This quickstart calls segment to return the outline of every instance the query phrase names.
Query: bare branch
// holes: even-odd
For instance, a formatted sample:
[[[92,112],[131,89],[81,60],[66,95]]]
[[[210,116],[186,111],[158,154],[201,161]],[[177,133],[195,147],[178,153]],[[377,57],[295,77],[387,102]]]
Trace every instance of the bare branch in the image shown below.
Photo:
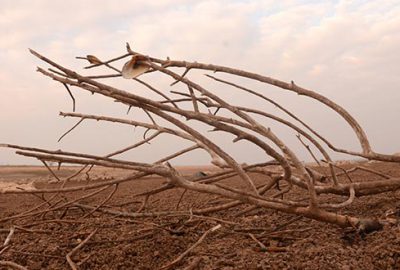
[[[10,229],[9,233],[4,242],[2,248],[3,248],[9,245],[13,236],[15,231],[15,227],[13,225]]]
[[[78,245],[66,255],[66,259],[72,270],[77,270],[77,266],[76,265],[73,261],[71,257],[75,254],[96,234],[97,230],[96,228],[95,230],[90,233],[83,241],[78,244],[80,245]]]
[[[22,270],[27,270],[29,269],[16,263],[11,261],[8,261],[0,260],[0,265],[3,266],[8,267],[13,269]]]
[[[178,215],[190,215],[190,222],[196,219],[195,215],[213,213],[244,205],[244,210],[234,212],[240,215],[259,208],[272,209],[300,217],[305,217],[342,226],[359,226],[361,218],[339,214],[333,211],[350,205],[358,197],[400,189],[400,179],[360,165],[344,169],[338,174],[327,149],[357,157],[388,162],[400,162],[400,156],[376,153],[372,150],[365,132],[352,116],[343,108],[324,96],[296,85],[293,81],[288,83],[262,75],[228,67],[168,59],[164,60],[133,51],[127,43],[127,53],[106,61],[92,55],[78,58],[91,62],[90,68],[103,66],[118,72],[114,74],[97,74],[86,76],[67,68],[32,50],[32,54],[51,66],[49,69],[37,68],[41,74],[64,85],[73,100],[73,112],[75,108],[75,99],[70,91],[71,87],[100,95],[125,107],[143,110],[149,118],[142,122],[137,119],[126,119],[97,115],[60,112],[61,116],[79,118],[79,122],[62,135],[59,141],[74,130],[84,120],[104,121],[143,128],[143,139],[133,144],[103,156],[61,151],[55,151],[0,143],[0,147],[16,148],[18,155],[39,159],[60,184],[55,188],[0,190],[6,194],[39,194],[53,193],[51,198],[24,212],[3,218],[0,222],[36,216],[42,218],[47,214],[53,214],[52,219],[60,219],[76,208],[84,212],[83,219],[96,212],[132,218]],[[246,87],[248,80],[261,82],[305,96],[334,111],[347,122],[353,130],[362,148],[360,152],[337,148],[292,112],[262,93]],[[267,109],[259,110],[250,107],[234,105],[223,96],[218,95],[187,74],[191,69],[228,73],[233,82],[206,75],[212,80],[237,89],[249,98],[249,102],[262,100],[275,106],[284,113],[287,120],[270,113]],[[173,81],[171,85],[181,83],[188,91],[167,91],[157,89],[146,81],[149,76],[124,82],[139,83],[155,94],[159,101],[153,99],[153,95],[143,95],[138,91],[126,91],[107,83],[122,79],[132,79],[127,74],[126,64],[122,67],[111,63],[127,57],[132,65],[138,63],[146,66],[134,76],[141,76],[145,71],[166,76]],[[164,157],[150,163],[111,158],[161,138],[160,134],[171,135],[183,141],[189,141],[191,146],[176,149]],[[117,211],[107,204],[114,196],[120,183],[139,180],[154,182],[143,190],[138,190],[130,197],[143,197],[142,206],[138,205],[140,213]],[[179,172],[167,162],[181,155],[191,155],[197,148],[209,154],[211,164],[217,167],[199,177]],[[305,148],[317,164],[319,155],[328,163],[331,182],[324,181],[328,174],[325,168],[315,168],[300,161],[299,156],[284,139],[262,121],[267,119],[290,129]],[[222,138],[233,139],[233,147],[237,147],[236,142],[245,142],[262,151],[267,162],[249,165],[240,163],[233,155],[234,151],[224,143],[220,143],[206,130],[216,132]],[[146,206],[150,198],[169,189],[183,189],[181,196],[172,210],[158,211]],[[206,202],[199,210],[181,203],[186,192],[212,195],[216,199]],[[81,169],[70,176],[64,178],[50,168],[47,162],[83,165]],[[94,167],[119,168],[130,174],[109,180],[97,176],[95,171],[88,172]],[[101,179],[99,181],[66,185],[67,181],[86,171],[87,180]],[[104,192],[94,206],[77,202],[98,194],[108,188],[113,188],[108,194]],[[371,182],[349,177],[355,170],[361,170],[374,176]],[[190,248],[165,268],[175,267],[190,252]],[[70,198],[67,193],[92,189],[91,193]],[[337,176],[345,174],[351,183],[340,183]],[[232,176],[242,181],[237,185],[227,181]],[[243,86],[235,83],[235,78],[245,78]],[[319,198],[321,194],[330,194],[328,202]],[[262,248],[258,235],[250,235]],[[164,182],[148,177],[158,175]],[[345,202],[337,200],[339,196],[346,196]],[[77,266],[69,257],[71,267]],[[117,78],[115,80],[100,80],[104,78]],[[180,96],[172,99],[170,93]],[[121,78],[121,67],[125,74]],[[318,151],[314,154],[312,148]]]
[[[189,85],[188,87],[190,94],[190,95],[192,99],[194,110],[197,114],[199,111],[198,105],[197,103],[197,99],[192,88]]]
[[[85,120],[85,118],[81,118],[76,124],[61,136],[58,140],[59,143],[65,136],[71,132]]]
[[[170,269],[176,265],[186,256],[194,249],[203,242],[206,237],[211,233],[221,228],[222,226],[219,224],[218,224],[205,232],[198,240],[196,243],[195,243],[179,256],[174,260],[160,269],[165,270]]]
[[[311,150],[310,146],[308,145],[302,140],[300,135],[299,134],[297,135],[296,136],[301,143],[307,150],[310,154],[314,160],[318,165],[321,165],[319,161]]]
[[[64,86],[67,90],[73,102],[73,112],[75,112],[75,99],[67,84],[65,83],[63,83]]]

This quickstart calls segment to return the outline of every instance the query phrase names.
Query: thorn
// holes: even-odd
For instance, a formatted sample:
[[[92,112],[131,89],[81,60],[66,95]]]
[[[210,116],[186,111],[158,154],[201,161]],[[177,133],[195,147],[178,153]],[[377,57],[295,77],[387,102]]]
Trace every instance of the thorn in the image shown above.
[[[235,138],[231,141],[234,143],[235,143],[243,139],[243,137],[239,136]]]
[[[132,107],[131,105],[128,107],[127,113],[128,115]]]
[[[126,44],[126,48],[128,52],[128,53],[133,54],[133,51],[132,51],[129,43],[127,41]]]
[[[173,168],[171,164],[167,161],[166,163],[165,161],[166,166],[172,169]]]

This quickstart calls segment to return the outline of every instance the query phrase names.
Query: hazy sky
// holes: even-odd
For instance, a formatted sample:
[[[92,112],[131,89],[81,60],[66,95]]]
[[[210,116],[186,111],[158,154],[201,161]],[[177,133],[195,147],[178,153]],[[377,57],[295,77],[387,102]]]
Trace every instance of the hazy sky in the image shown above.
[[[124,1],[72,0],[66,1],[44,0],[21,1],[15,0],[0,0],[0,110],[0,143],[11,143],[45,148],[87,152],[101,155],[138,141],[141,137],[140,130],[108,124],[87,122],[58,144],[57,138],[75,123],[76,119],[65,119],[58,116],[58,111],[71,111],[71,101],[62,86],[34,72],[37,65],[47,67],[29,54],[27,48],[32,48],[69,67],[81,71],[85,64],[74,57],[92,54],[104,59],[125,53],[124,44],[128,41],[136,51],[162,58],[182,59],[237,67],[298,84],[323,94],[345,107],[359,122],[368,134],[373,148],[378,152],[391,153],[400,151],[400,88],[400,1],[373,1],[212,1],[190,0]],[[297,112],[338,146],[359,149],[353,134],[335,114],[302,97],[291,95],[280,89],[250,84]],[[126,117],[126,108],[104,98],[79,92],[74,88],[78,112]],[[133,160],[155,160],[162,154],[184,146],[163,136],[159,142],[124,156]],[[243,161],[259,161],[265,159],[263,154],[239,143],[231,153]],[[246,97],[214,83],[217,93],[236,104],[246,104]],[[0,149],[0,164],[31,163],[29,159],[18,157],[9,150]],[[207,156],[199,155],[192,158],[182,158],[175,162],[190,164],[208,162]],[[290,144],[296,144],[295,136],[276,126],[276,131]],[[166,86],[172,81],[158,78],[157,83]],[[223,145],[227,138],[215,136],[215,141]],[[138,85],[123,83],[119,86],[134,89]],[[256,103],[267,111],[270,107]],[[300,154],[301,159],[307,159],[307,155]],[[136,118],[134,111],[128,118]],[[142,77],[152,79],[151,74]],[[144,117],[138,111],[137,118]]]

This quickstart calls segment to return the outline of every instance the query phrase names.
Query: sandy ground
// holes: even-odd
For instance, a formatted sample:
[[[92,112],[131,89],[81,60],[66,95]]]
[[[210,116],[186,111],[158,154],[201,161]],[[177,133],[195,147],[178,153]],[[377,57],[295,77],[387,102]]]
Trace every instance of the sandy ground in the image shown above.
[[[72,257],[80,269],[158,269],[172,261],[199,239],[203,233],[218,224],[223,225],[220,229],[208,235],[205,240],[172,269],[184,269],[197,260],[201,261],[195,269],[376,269],[400,269],[400,228],[398,224],[387,225],[383,230],[366,235],[358,235],[332,225],[303,218],[293,221],[293,216],[266,209],[260,209],[241,216],[235,216],[239,211],[245,209],[244,205],[224,212],[211,214],[206,217],[189,216],[188,214],[142,218],[131,218],[105,214],[97,212],[89,215],[87,210],[72,207],[67,210],[62,209],[47,213],[6,221],[7,217],[29,210],[49,199],[53,195],[47,194],[42,196],[24,195],[0,194],[0,245],[5,240],[12,225],[18,226],[8,249],[1,253],[1,260],[10,260],[32,269],[70,269],[65,256],[96,229],[94,236]],[[396,220],[400,211],[400,191],[382,194],[372,197],[357,198],[352,205],[338,211],[342,214],[382,218],[389,212],[393,213]],[[116,192],[105,208],[135,213],[141,207],[141,199],[132,195],[155,188],[166,180],[159,178],[147,178],[142,180],[121,184]],[[1,182],[31,183],[38,188],[58,186],[44,183],[51,177],[45,168],[37,167],[32,168],[2,167],[0,171]],[[144,212],[165,211],[175,210],[182,193],[181,189],[166,191],[150,198]],[[216,205],[221,199],[205,194],[186,192],[177,210],[192,208],[197,209]],[[395,176],[400,176],[400,164],[367,163],[362,165]],[[98,169],[93,172],[93,176],[99,179],[109,179],[126,173],[120,170]],[[98,205],[112,191],[109,189],[91,198],[85,199],[80,203]],[[378,179],[365,172],[357,172],[351,177],[358,180],[366,181]],[[189,175],[201,170],[206,171],[212,168],[181,167],[182,173]],[[224,180],[225,184],[240,187],[241,183],[236,177]],[[67,176],[77,168],[65,168],[55,173],[60,176]],[[250,233],[257,237],[268,249],[263,249],[250,237]],[[64,195],[70,200],[90,191]],[[256,182],[260,183],[265,180],[259,175],[252,175]],[[83,175],[81,181],[70,185],[82,184],[85,180]],[[45,204],[40,209],[49,207]],[[60,204],[64,198],[59,198]],[[290,225],[283,226],[291,221]],[[295,192],[290,196],[296,196]]]
[[[47,168],[40,166],[0,166],[0,193],[7,190],[16,190],[20,189],[25,190],[30,190],[35,189],[35,184],[51,182],[55,180],[54,178]],[[114,177],[118,177],[128,174],[123,170],[118,169],[100,168],[96,168],[92,170],[91,176],[102,180],[111,179]],[[220,170],[213,166],[181,166],[176,168],[181,174],[190,176],[200,172],[208,173]],[[61,178],[72,174],[80,168],[72,166],[70,167],[64,167],[59,169],[56,167],[50,167],[56,175]]]

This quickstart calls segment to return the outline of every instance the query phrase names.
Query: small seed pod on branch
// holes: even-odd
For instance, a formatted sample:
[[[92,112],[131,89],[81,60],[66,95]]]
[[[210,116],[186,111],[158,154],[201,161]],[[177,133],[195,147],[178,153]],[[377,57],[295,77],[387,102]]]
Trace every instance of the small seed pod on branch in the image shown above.
[[[86,57],[88,61],[92,64],[102,64],[102,61],[100,59],[93,55],[87,55]]]
[[[147,62],[147,58],[141,55],[134,55],[131,60],[125,63],[122,70],[122,77],[126,79],[132,79],[137,77],[143,74],[148,71],[151,67],[145,62]]]

